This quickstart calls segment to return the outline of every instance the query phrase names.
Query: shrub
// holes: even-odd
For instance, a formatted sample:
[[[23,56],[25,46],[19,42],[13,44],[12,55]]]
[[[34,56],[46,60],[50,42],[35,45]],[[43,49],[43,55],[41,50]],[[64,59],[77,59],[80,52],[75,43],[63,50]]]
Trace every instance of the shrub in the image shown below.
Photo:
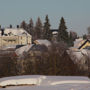
[[[14,58],[10,57],[10,55],[8,54],[3,55],[5,56],[0,56],[0,77],[9,76],[17,75],[15,74],[17,73],[16,66],[16,58],[12,57]]]

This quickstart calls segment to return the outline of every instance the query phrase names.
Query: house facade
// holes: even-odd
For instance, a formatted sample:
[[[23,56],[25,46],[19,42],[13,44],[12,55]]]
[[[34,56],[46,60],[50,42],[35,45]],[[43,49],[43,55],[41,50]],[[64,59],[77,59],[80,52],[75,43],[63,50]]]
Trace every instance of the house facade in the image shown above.
[[[13,29],[9,28],[11,29],[5,29],[2,36],[1,34],[0,37],[0,47],[12,45],[24,45],[31,44],[32,43],[32,39],[31,35],[27,33],[24,29]]]
[[[84,41],[84,43],[77,49],[89,49],[90,51],[90,40],[88,39]]]

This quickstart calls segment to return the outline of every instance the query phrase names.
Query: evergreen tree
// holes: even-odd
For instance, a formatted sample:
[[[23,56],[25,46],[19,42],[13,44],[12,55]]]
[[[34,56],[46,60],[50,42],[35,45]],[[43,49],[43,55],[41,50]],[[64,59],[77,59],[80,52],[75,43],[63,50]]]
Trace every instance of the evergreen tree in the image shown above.
[[[51,27],[48,17],[48,15],[46,15],[44,26],[44,39],[51,40],[52,38],[52,32],[50,30],[50,25]]]
[[[62,17],[60,21],[59,29],[58,32],[57,41],[65,41],[63,42],[68,43],[68,39],[69,37],[68,36],[67,27],[66,27],[64,18]]]
[[[41,39],[42,33],[42,23],[40,19],[40,17],[38,17],[35,28],[35,31],[36,39]]]
[[[32,18],[31,18],[28,25],[28,33],[32,35],[33,37],[34,35],[34,24]]]
[[[71,31],[68,39],[68,46],[73,46],[74,44],[74,40],[72,34],[72,33]]]
[[[24,21],[23,20],[20,26],[20,28],[22,28],[26,30],[27,32],[27,23]]]
[[[87,40],[87,35],[85,33],[83,36],[84,41],[86,38]]]
[[[0,26],[0,31],[1,29],[1,24]]]
[[[71,37],[74,42],[76,38],[77,40],[77,36],[78,36],[76,32],[72,31],[68,32],[71,33],[69,35],[70,39]]]

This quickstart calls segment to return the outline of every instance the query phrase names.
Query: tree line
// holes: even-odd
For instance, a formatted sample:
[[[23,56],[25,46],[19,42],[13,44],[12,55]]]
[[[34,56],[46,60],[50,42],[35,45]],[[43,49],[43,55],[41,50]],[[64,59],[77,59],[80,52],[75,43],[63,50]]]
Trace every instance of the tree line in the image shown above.
[[[50,22],[48,16],[48,14],[45,19],[45,21],[44,25],[43,25],[41,20],[39,16],[36,22],[35,27],[32,19],[32,17],[30,20],[28,25],[25,21],[22,21],[21,25],[20,23],[20,28],[21,28],[25,29],[28,33],[32,35],[33,40],[40,39],[46,39],[51,40],[52,36],[51,30],[50,29],[50,25],[51,27]]]
[[[46,15],[44,25],[42,22],[39,16],[38,18],[35,25],[34,25],[32,17],[30,20],[28,25],[25,21],[23,21],[21,22],[20,27],[24,29],[30,34],[32,35],[32,40],[41,39],[46,39],[50,41],[52,41],[53,34],[52,34],[50,21],[48,15]],[[65,20],[63,17],[61,17],[59,27],[57,32],[58,32],[56,40],[58,41],[56,42],[61,42],[62,41],[68,45],[68,46],[72,46],[73,45],[73,41],[77,38],[77,33],[76,36],[73,37],[72,33],[67,31],[67,28]]]

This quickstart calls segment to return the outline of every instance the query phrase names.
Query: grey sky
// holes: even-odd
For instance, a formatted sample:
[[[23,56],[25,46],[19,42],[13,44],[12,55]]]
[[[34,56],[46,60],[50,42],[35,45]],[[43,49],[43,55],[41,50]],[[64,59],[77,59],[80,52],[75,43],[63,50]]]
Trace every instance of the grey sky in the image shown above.
[[[60,20],[60,19],[63,15],[64,19],[65,17],[67,28],[68,26],[68,30],[72,30],[77,32],[77,33],[81,35],[85,33],[86,33],[86,28],[90,26],[90,0],[0,0],[0,23],[3,27],[6,26],[6,27],[10,25],[11,24],[15,26],[15,25],[20,24],[21,21],[24,20],[28,23],[28,22],[31,17],[34,21],[34,23],[39,15],[41,19],[43,23],[44,22],[45,16],[47,13],[49,16],[50,21],[51,25],[51,28],[58,28]]]

